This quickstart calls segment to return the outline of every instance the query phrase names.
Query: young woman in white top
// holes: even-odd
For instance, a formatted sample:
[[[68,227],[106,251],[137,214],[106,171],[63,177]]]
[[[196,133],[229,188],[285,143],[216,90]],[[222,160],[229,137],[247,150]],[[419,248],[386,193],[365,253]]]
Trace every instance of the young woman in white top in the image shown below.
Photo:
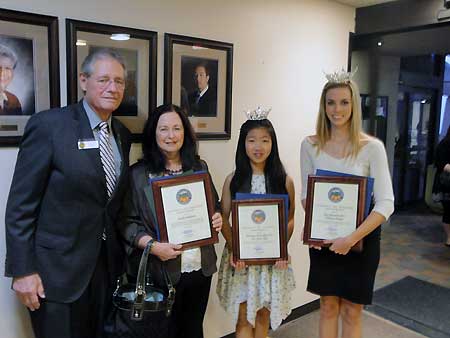
[[[374,177],[373,201],[374,205],[369,215],[357,229],[348,236],[325,241],[331,245],[327,248],[310,247],[310,269],[307,290],[320,296],[320,321],[319,330],[321,338],[338,338],[338,320],[342,319],[342,338],[361,338],[361,316],[363,305],[371,303],[375,276],[379,261],[381,224],[385,222],[394,210],[394,200],[386,153],[381,141],[362,132],[362,124],[359,91],[355,83],[350,79],[351,74],[340,72],[327,77],[328,81],[322,91],[315,135],[304,138],[301,147],[302,196],[302,204],[305,208],[308,175],[315,174],[317,169],[322,169],[364,176]],[[350,251],[351,247],[361,239],[364,240],[364,248],[362,253]]]

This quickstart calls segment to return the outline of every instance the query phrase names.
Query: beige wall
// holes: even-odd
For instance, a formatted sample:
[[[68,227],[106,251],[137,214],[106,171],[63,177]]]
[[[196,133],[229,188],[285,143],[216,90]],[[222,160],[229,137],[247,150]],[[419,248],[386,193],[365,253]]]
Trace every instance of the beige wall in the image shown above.
[[[245,119],[243,111],[257,106],[272,107],[271,119],[278,134],[281,157],[289,173],[294,178],[298,198],[300,189],[299,146],[302,138],[313,132],[318,101],[321,87],[324,83],[323,71],[339,69],[347,64],[348,35],[354,28],[354,8],[323,0],[271,0],[222,1],[214,0],[129,0],[124,8],[105,0],[83,0],[73,1],[51,0],[0,0],[0,7],[59,16],[60,22],[61,86],[62,103],[66,102],[65,26],[64,17],[158,31],[158,104],[162,103],[163,89],[163,33],[167,32],[200,37],[234,43],[232,139],[228,141],[205,141],[200,143],[200,152],[209,164],[216,185],[219,191],[225,177],[233,168],[233,161],[239,128]],[[10,280],[0,277],[0,329],[2,338],[31,337],[25,311],[19,306],[10,290]],[[303,214],[297,197],[296,229],[289,247],[297,284],[297,288],[292,298],[292,307],[298,307],[317,298],[305,291],[309,261],[306,248],[300,244],[300,229],[303,222]],[[17,152],[16,148],[1,148],[0,153],[0,244],[0,262],[4,260],[5,253],[3,224],[5,204]],[[205,322],[206,338],[220,337],[235,330],[228,317],[219,306],[215,291],[215,277]],[[133,148],[132,158],[139,157],[139,148],[136,144]],[[223,246],[223,239],[216,248],[220,257]]]

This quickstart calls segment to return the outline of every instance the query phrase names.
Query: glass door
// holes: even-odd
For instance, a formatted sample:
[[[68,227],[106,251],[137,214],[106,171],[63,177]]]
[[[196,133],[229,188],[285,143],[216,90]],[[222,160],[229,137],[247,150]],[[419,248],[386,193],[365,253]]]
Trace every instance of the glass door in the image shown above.
[[[406,87],[400,87],[398,105],[398,136],[396,139],[394,155],[394,189],[397,200],[397,204],[401,205],[423,200],[425,192],[425,187],[426,173],[432,141],[430,130],[433,131],[434,110],[437,94],[434,90]]]

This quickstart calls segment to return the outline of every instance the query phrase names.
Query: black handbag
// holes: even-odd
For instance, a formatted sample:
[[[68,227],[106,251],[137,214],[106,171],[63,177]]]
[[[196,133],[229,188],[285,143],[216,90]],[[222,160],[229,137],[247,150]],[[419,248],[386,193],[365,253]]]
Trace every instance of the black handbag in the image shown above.
[[[165,338],[169,336],[169,319],[175,298],[175,289],[172,284],[169,275],[160,261],[160,268],[167,290],[163,290],[154,286],[151,275],[147,268],[149,257],[150,248],[148,245],[144,250],[141,257],[136,283],[124,283],[123,276],[118,279],[116,289],[113,294],[113,308],[106,321],[105,330],[106,337],[111,338],[139,338],[144,337]],[[152,265],[156,264],[154,261]]]

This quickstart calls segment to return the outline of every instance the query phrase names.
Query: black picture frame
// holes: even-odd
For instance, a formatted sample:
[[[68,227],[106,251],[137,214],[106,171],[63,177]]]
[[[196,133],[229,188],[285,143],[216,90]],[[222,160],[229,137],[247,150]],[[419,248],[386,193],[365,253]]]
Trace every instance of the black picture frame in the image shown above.
[[[17,108],[13,111],[2,108],[0,112],[0,147],[17,146],[20,142],[27,122],[30,116],[37,112],[60,106],[59,44],[58,17],[5,9],[0,9],[0,43],[13,51],[17,58],[17,63],[13,70],[12,80],[7,86],[16,87],[15,93],[7,99],[11,102],[20,102],[14,104]],[[20,81],[16,86],[14,82]],[[29,46],[24,48],[24,43]],[[21,63],[21,59],[26,61]]]
[[[120,26],[68,19],[66,19],[67,79],[67,95],[68,103],[76,103],[82,97],[78,82],[79,69],[84,58],[81,54],[87,55],[90,49],[106,47],[119,50],[127,64],[128,75],[124,98],[120,107],[112,114],[128,127],[132,133],[132,142],[141,142],[143,127],[150,113],[156,108],[157,78],[157,32]],[[126,41],[118,41],[108,40],[111,34],[129,34],[130,39]],[[85,46],[77,46],[77,41],[87,37]],[[126,90],[133,86],[134,95],[128,95]],[[135,69],[129,67],[128,61],[134,65]],[[132,98],[129,105],[127,102],[127,98]],[[77,47],[87,47],[78,51]],[[130,77],[134,79],[134,85],[131,81]]]
[[[165,37],[164,52],[164,103],[173,103],[182,107],[188,115],[199,140],[221,140],[230,139],[231,133],[232,89],[233,63],[233,44],[231,43],[166,33]],[[202,99],[198,97],[199,88],[190,88],[194,80],[190,84],[188,73],[195,74],[196,68],[204,66],[205,72],[209,68],[207,93],[202,93]]]

